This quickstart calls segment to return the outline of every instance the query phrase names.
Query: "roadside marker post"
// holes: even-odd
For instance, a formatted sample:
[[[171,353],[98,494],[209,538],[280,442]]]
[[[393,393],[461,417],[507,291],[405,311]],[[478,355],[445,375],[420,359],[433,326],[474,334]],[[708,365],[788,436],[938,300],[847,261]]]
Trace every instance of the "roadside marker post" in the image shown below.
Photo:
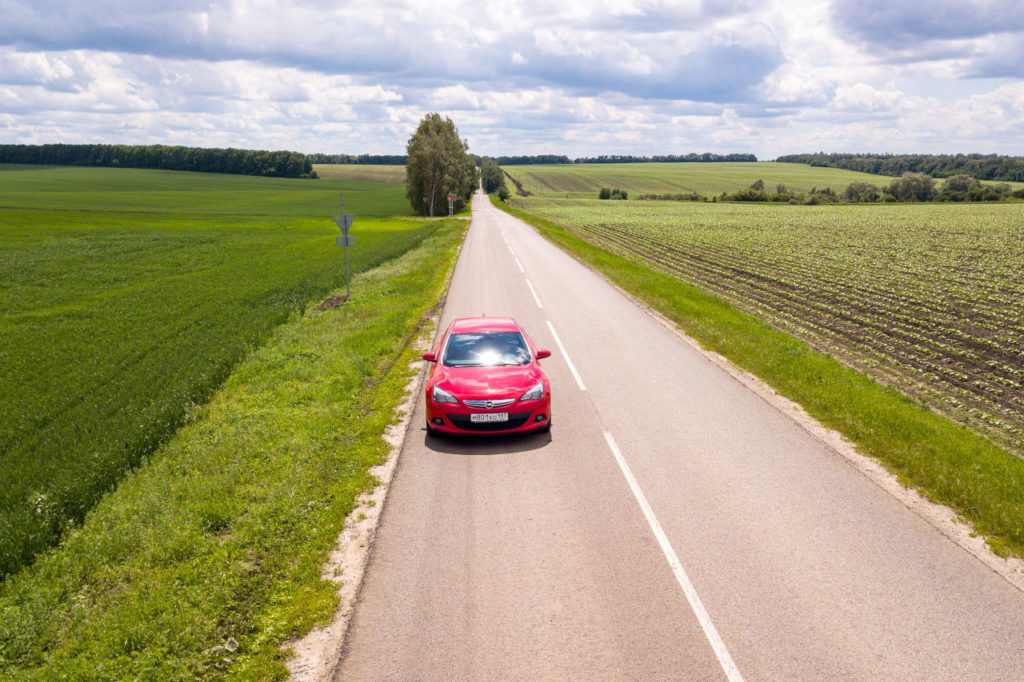
[[[344,213],[344,195],[341,193],[341,214],[333,216],[335,221],[342,233],[341,236],[336,237],[336,245],[344,248],[345,262],[346,286],[346,299],[349,295],[349,281],[348,246],[355,246],[355,239],[349,232],[354,219],[354,215]]]
[[[454,204],[458,196],[454,193],[450,193],[447,195],[449,211],[449,216],[453,216]]]

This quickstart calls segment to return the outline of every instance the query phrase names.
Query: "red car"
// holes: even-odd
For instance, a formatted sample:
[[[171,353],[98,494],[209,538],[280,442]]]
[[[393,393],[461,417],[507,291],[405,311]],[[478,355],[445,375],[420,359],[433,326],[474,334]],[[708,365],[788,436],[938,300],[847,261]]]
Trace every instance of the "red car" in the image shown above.
[[[537,361],[550,356],[550,350],[539,350],[515,320],[507,317],[475,317],[456,319],[443,334],[432,352],[423,354],[423,358],[433,364],[426,386],[427,430],[432,434],[517,433],[548,430],[551,425],[549,382]]]

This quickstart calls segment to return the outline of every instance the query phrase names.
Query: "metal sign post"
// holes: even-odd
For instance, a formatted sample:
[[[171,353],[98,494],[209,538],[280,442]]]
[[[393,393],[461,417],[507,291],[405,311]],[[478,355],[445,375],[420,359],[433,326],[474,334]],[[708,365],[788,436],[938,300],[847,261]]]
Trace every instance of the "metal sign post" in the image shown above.
[[[457,195],[453,193],[450,193],[447,195],[449,211],[449,216],[453,216],[454,204],[457,198]]]
[[[344,211],[344,195],[341,193],[341,214],[333,216],[335,221],[342,233],[341,236],[336,237],[336,242],[337,246],[344,247],[346,283],[346,299],[349,294],[349,271],[347,247],[355,245],[354,236],[348,234],[354,219],[354,215],[347,215]]]

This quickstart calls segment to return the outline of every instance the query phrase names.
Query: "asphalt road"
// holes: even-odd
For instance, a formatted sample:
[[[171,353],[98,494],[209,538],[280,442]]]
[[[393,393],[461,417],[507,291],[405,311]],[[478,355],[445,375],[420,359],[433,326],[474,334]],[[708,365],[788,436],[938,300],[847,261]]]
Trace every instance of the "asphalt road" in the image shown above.
[[[552,382],[552,433],[513,439],[441,440],[426,435],[421,397],[391,487],[336,676],[340,680],[501,679],[1024,680],[1024,593],[983,565],[801,428],[528,226],[493,208],[485,199],[475,201],[472,223],[441,320],[477,314],[514,315],[551,358],[542,362]]]

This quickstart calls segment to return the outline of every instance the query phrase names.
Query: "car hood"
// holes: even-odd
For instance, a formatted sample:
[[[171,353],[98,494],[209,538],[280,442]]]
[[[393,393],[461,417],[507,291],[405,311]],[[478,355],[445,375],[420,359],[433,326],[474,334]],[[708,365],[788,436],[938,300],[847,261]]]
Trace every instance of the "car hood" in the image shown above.
[[[542,379],[542,372],[532,363],[528,365],[489,367],[449,367],[441,366],[437,384],[462,399],[487,398],[517,398]]]

